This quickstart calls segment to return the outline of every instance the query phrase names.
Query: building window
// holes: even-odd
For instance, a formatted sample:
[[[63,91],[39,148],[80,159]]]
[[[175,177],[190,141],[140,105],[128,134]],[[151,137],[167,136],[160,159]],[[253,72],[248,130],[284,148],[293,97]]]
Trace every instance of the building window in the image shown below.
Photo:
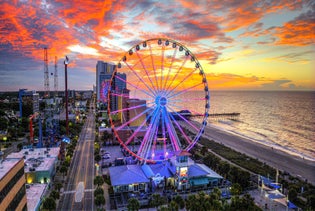
[[[139,183],[139,189],[140,191],[144,191],[145,189],[145,184],[141,183],[140,185]]]

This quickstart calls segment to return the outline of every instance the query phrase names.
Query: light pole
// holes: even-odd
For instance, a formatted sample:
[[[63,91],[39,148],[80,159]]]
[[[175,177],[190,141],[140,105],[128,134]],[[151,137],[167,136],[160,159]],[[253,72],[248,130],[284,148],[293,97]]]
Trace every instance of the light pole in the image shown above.
[[[68,118],[68,94],[67,79],[67,67],[69,63],[69,60],[67,56],[66,57],[66,58],[64,62],[65,68],[65,99],[66,115],[66,136],[70,135],[69,134]]]
[[[69,134],[68,117],[68,95],[67,78],[67,65],[69,64],[69,60],[67,56],[66,57],[65,61],[64,59],[65,71],[65,99],[66,115],[66,136],[70,135]],[[61,160],[64,160],[65,150],[65,143],[63,140],[61,141],[60,154]]]

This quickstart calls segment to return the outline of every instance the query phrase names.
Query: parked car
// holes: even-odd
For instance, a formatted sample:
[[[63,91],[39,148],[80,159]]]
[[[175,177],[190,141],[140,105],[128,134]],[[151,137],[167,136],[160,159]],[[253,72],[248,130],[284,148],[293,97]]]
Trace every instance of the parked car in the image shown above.
[[[110,154],[105,154],[101,157],[104,159],[110,159]]]

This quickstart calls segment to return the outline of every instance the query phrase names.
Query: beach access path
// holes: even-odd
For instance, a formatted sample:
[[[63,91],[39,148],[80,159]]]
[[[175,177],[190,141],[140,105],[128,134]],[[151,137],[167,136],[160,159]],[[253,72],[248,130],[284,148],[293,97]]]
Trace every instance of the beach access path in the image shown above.
[[[302,157],[294,156],[277,149],[275,149],[253,141],[248,138],[243,137],[208,125],[205,129],[204,137],[210,140],[209,141],[213,140],[237,151],[245,154],[251,157],[256,158],[272,167],[279,169],[280,171],[284,171],[290,173],[291,175],[299,177],[304,180],[307,179],[311,184],[315,185],[315,162],[313,161],[307,160]],[[185,123],[184,124],[186,129],[192,128]]]

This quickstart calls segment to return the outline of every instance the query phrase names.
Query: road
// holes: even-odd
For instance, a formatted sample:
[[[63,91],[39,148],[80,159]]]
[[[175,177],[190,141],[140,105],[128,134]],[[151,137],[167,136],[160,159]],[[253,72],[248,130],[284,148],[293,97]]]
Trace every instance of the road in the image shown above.
[[[70,210],[74,211],[79,210],[84,210],[91,211],[95,210],[94,203],[94,187],[93,182],[95,173],[94,156],[94,151],[95,127],[94,114],[91,108],[85,123],[82,129],[71,164],[64,193],[62,195],[61,199],[59,203],[58,210]]]

